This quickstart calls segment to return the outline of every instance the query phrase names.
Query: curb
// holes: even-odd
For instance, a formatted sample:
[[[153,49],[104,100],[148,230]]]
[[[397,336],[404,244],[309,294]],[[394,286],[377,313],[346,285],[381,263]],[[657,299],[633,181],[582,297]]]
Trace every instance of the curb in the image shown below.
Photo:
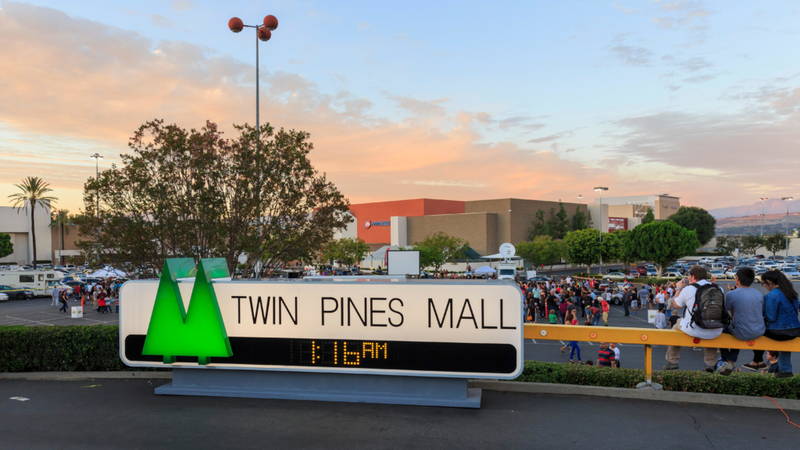
[[[98,371],[96,372],[26,372],[10,373],[6,372],[0,373],[0,380],[5,379],[28,380],[63,381],[99,379],[172,379],[172,373],[163,371],[112,371],[104,372]]]
[[[661,391],[576,385],[486,380],[468,380],[468,387],[492,391],[533,394],[562,395],[641,400],[697,404],[779,410],[778,406],[769,398],[719,394]],[[172,379],[172,373],[163,371],[110,371],[108,372],[34,372],[0,373],[0,380],[7,379],[41,381],[62,381],[104,379]],[[800,400],[784,399],[775,399],[783,410],[792,411],[800,411]]]
[[[658,401],[678,403],[685,403],[752,408],[771,409],[775,410],[779,409],[770,398],[746,396],[668,391],[656,391],[648,389],[634,389],[558,384],[518,382],[489,380],[469,380],[469,387],[478,388],[491,391],[557,395],[570,395],[611,398]],[[784,410],[795,411],[800,411],[800,400],[784,399],[775,399]]]

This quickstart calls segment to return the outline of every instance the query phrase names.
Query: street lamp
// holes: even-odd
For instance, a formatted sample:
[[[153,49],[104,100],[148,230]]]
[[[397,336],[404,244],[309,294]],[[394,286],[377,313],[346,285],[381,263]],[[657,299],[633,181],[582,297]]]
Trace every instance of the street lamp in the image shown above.
[[[278,21],[276,17],[272,15],[267,15],[263,21],[263,25],[244,25],[241,19],[234,17],[229,20],[229,29],[235,33],[241,32],[245,26],[256,30],[256,117],[256,128],[257,132],[256,149],[258,149],[258,143],[260,140],[259,113],[259,40],[266,42],[271,38],[271,32],[278,28]]]
[[[761,231],[760,233],[763,238],[764,214],[764,204],[765,200],[768,200],[767,196],[762,198],[759,198],[762,204],[761,219]]]
[[[100,254],[99,250],[100,240],[99,214],[99,187],[98,189],[96,202],[96,215],[98,219],[97,236],[96,248],[97,252],[97,262],[99,265],[100,259]],[[96,152],[95,154],[89,157],[96,160],[96,182],[99,182],[99,159],[103,159],[103,156]]]
[[[602,195],[603,191],[606,191],[610,188],[606,187],[594,187],[594,191],[600,192],[600,235],[601,253],[599,267],[600,274],[602,275],[602,226],[604,222],[603,216],[602,201]]]
[[[786,227],[785,225],[786,233],[786,242],[785,257],[788,258],[789,239],[788,230],[789,208],[789,201],[793,200],[793,197],[785,197],[781,198],[786,202],[787,209],[786,210]]]
[[[585,197],[581,194],[580,194],[576,197],[579,199],[579,203],[582,204],[582,199]]]

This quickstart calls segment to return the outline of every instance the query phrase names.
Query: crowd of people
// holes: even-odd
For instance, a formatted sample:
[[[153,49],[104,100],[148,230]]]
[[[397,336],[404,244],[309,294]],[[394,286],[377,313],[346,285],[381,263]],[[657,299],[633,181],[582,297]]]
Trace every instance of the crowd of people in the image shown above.
[[[644,285],[638,288],[627,281],[622,284],[622,305],[626,316],[646,310],[655,310],[655,324],[656,328],[677,330],[699,339],[714,339],[725,332],[744,342],[764,336],[781,342],[800,336],[800,327],[798,294],[791,283],[781,271],[771,271],[761,275],[762,285],[768,292],[764,294],[752,287],[756,275],[752,268],[743,267],[737,271],[735,278],[736,285],[726,293],[724,288],[710,281],[708,271],[702,266],[695,266],[690,269],[688,278],[660,286]],[[601,326],[608,326],[612,294],[610,290],[600,290],[598,281],[593,279],[577,280],[567,276],[549,281],[519,283],[524,295],[524,313],[526,322],[541,322],[574,326]],[[726,375],[742,369],[773,373],[780,378],[793,376],[790,352],[767,352],[767,362],[763,361],[765,350],[755,350],[752,362],[736,367],[739,349],[702,348],[706,371]],[[620,367],[619,350],[614,343],[602,343],[597,360],[597,366]],[[679,370],[680,347],[671,346],[667,349],[665,370]],[[562,353],[570,350],[569,362],[582,363],[579,342],[571,341],[561,348]]]
[[[55,288],[52,293],[53,299],[53,305],[60,305],[59,311],[67,312],[68,302],[71,297],[78,301],[83,305],[91,304],[93,309],[100,313],[108,313],[119,312],[119,290],[123,283],[119,280],[109,279],[99,283],[77,284],[69,288]],[[116,306],[115,311],[112,311],[112,305]]]

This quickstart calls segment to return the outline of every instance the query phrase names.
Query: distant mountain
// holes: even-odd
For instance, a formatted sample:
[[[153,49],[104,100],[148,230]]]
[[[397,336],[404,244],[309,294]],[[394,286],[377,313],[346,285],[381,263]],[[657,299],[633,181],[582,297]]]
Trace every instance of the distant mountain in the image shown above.
[[[718,219],[734,217],[757,216],[761,214],[762,210],[761,202],[759,201],[749,205],[714,209],[708,211],[712,216]],[[764,202],[764,215],[786,213],[786,202],[778,198],[770,198]],[[797,200],[789,202],[789,209],[790,213],[796,212],[800,212],[800,197]]]

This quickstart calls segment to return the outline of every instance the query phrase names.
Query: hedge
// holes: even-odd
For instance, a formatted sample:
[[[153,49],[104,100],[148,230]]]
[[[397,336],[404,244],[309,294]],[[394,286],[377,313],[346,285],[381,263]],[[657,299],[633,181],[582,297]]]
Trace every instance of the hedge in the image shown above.
[[[143,368],[131,368],[123,364],[119,356],[119,326],[96,326],[64,326],[42,327],[8,326],[0,327],[0,372],[80,371],[102,371],[143,370]]]
[[[771,375],[752,373],[735,373],[728,376],[697,371],[655,371],[652,378],[654,382],[662,384],[665,391],[676,391],[750,396],[769,396],[775,398],[800,399],[800,376],[787,379],[778,379]],[[604,368],[592,366],[526,361],[521,376],[512,381],[628,388],[635,388],[638,383],[644,382],[644,369],[628,369]]]

